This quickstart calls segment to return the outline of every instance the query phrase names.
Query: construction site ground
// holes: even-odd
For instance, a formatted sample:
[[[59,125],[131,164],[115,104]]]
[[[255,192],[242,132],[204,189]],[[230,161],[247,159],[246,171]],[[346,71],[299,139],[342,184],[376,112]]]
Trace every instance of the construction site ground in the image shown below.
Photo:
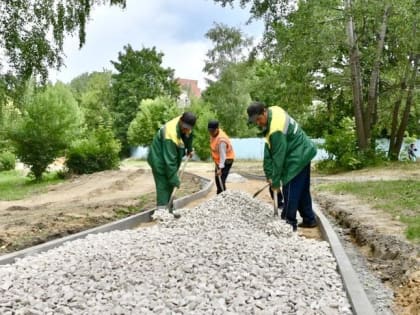
[[[151,171],[145,162],[123,163],[119,170],[106,171],[75,177],[22,200],[8,201],[0,201],[0,255],[12,252],[95,227],[130,215],[155,206],[155,188]],[[313,175],[312,180],[313,197],[326,214],[347,228],[355,244],[360,245],[360,249],[368,259],[371,269],[380,274],[380,278],[392,288],[395,294],[395,313],[400,314],[420,314],[420,270],[416,269],[418,265],[418,246],[409,243],[404,236],[404,226],[395,219],[370,207],[351,195],[339,195],[317,190],[317,184],[326,182],[349,181],[386,180],[420,178],[420,167],[404,172],[397,170],[383,170],[379,173],[374,171],[356,171],[350,173],[326,176]],[[262,174],[261,162],[235,161],[229,177],[228,189],[248,192],[252,195],[266,183],[264,181],[244,177],[248,174]],[[214,172],[213,163],[189,162],[182,180],[181,188],[177,193],[177,197],[191,194],[200,190],[201,186],[200,176],[213,180]],[[318,239],[322,237],[319,228],[313,229],[299,229],[298,233],[306,237]],[[186,207],[192,207],[214,196],[217,192],[214,185],[207,196],[189,203]],[[267,189],[256,197],[266,203],[273,204]],[[364,233],[367,228],[370,232]]]

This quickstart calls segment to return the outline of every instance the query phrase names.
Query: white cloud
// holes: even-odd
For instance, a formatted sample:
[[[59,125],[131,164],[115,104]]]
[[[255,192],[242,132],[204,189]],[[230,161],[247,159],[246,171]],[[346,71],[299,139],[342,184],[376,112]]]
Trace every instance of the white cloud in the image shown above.
[[[175,76],[198,80],[201,88],[205,87],[203,70],[206,51],[211,48],[211,44],[203,35],[213,26],[213,22],[223,23],[230,26],[241,27],[247,35],[259,37],[262,30],[262,22],[247,27],[243,27],[249,16],[249,12],[239,9],[221,8],[212,1],[200,0],[186,0],[182,1],[168,0],[141,1],[135,0],[128,0],[126,10],[116,7],[102,6],[94,9],[86,29],[87,36],[85,45],[79,50],[77,37],[70,37],[65,42],[64,49],[66,56],[64,60],[66,67],[62,68],[60,72],[51,71],[51,77],[53,81],[57,79],[66,82],[85,72],[100,71],[106,69],[113,70],[110,60],[117,60],[118,53],[123,51],[123,46],[129,44],[135,49],[150,48],[155,46],[157,50],[164,54],[163,66],[175,69]]]

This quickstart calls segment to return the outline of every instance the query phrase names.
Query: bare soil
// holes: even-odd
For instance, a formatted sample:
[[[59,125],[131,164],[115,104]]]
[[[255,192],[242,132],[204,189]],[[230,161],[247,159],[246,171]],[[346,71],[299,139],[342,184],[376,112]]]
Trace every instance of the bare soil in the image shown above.
[[[122,168],[118,170],[106,171],[87,175],[77,176],[63,183],[51,186],[47,191],[18,201],[0,201],[0,255],[19,250],[105,224],[134,214],[155,207],[155,188],[152,174],[149,169],[129,168]],[[192,174],[184,173],[182,187],[177,191],[177,196],[183,196],[199,191],[201,187],[199,178]]]
[[[0,255],[18,250],[104,224],[133,214],[146,209],[152,209],[155,205],[155,189],[152,175],[148,167],[121,167],[120,170],[102,172],[75,177],[64,183],[52,186],[47,191],[19,201],[0,201]],[[317,191],[317,184],[325,182],[409,179],[420,176],[420,169],[405,172],[389,170],[380,174],[370,171],[360,171],[341,175],[312,177],[313,197],[327,215],[334,217],[340,224],[347,228],[368,259],[373,270],[378,273],[383,281],[391,286],[395,293],[395,314],[420,314],[420,289],[419,246],[406,241],[403,232],[405,227],[396,219],[372,209],[352,195],[338,195]],[[252,195],[266,183],[260,180],[246,179],[236,174],[262,174],[260,162],[250,163],[234,163],[227,185],[227,189],[245,191]],[[190,194],[201,189],[199,176],[213,179],[213,164],[190,162],[183,177],[181,188],[177,193],[177,197]],[[321,239],[321,234],[318,228],[297,230],[299,234],[310,238]],[[189,203],[188,207],[192,207],[216,195],[214,184],[212,190],[206,197]],[[267,189],[257,195],[259,200],[273,204]]]

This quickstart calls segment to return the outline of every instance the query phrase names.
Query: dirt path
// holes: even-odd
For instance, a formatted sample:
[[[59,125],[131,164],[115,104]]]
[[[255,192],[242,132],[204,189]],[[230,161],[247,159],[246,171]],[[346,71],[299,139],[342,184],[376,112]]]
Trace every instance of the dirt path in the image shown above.
[[[100,172],[88,175],[79,176],[63,183],[51,186],[48,191],[18,201],[0,201],[0,254],[11,252],[61,237],[104,224],[155,206],[155,190],[153,178],[149,168],[124,167],[118,170]],[[200,190],[200,184],[195,177],[189,174],[185,174],[185,183],[179,191],[179,195],[186,195]]]

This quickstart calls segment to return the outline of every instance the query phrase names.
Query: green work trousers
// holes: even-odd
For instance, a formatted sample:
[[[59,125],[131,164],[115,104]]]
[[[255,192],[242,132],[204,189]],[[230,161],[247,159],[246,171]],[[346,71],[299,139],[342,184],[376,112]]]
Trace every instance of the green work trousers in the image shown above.
[[[174,186],[170,184],[168,179],[165,174],[161,174],[160,172],[156,172],[155,170],[152,170],[156,188],[156,196],[157,206],[167,206],[174,188]]]

